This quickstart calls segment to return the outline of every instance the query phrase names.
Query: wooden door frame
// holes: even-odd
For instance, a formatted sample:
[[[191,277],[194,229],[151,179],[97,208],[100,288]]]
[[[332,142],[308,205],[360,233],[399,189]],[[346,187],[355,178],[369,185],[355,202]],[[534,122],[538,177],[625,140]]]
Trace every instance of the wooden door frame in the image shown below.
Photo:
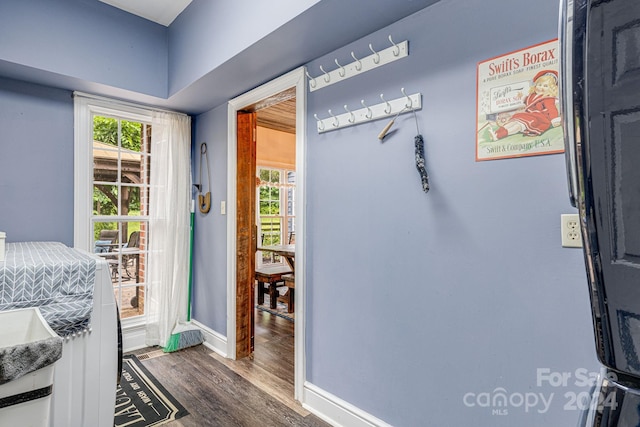
[[[236,211],[237,197],[237,112],[264,99],[294,87],[296,92],[296,191],[295,221],[296,239],[296,288],[295,297],[296,317],[294,329],[295,399],[302,400],[304,383],[306,379],[305,344],[305,227],[306,201],[305,195],[306,181],[305,159],[306,155],[305,143],[306,127],[306,88],[305,67],[300,67],[261,86],[231,100],[228,104],[227,204],[227,358],[236,359],[236,350],[237,324],[236,300],[238,289],[236,285],[237,249],[236,241],[237,235]]]

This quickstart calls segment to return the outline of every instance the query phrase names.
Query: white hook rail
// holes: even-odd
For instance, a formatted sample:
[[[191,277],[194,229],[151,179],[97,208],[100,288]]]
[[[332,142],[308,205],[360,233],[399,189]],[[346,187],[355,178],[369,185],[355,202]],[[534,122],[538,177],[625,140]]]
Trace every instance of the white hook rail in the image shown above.
[[[367,107],[362,99],[361,104],[366,107],[354,111],[349,110],[347,104],[343,108],[348,112],[338,115],[334,114],[328,109],[329,118],[320,119],[317,114],[313,114],[317,121],[317,129],[318,133],[322,133],[371,121],[398,115],[421,109],[421,93],[417,93],[410,95],[406,95],[403,87],[402,91],[404,96],[393,100],[383,102]],[[382,93],[380,98],[384,99]]]
[[[306,73],[309,80],[309,88],[310,92],[314,91],[373,69],[408,56],[408,41],[406,40],[399,43],[395,43],[390,34],[388,38],[391,46],[378,52],[369,43],[369,48],[373,53],[365,58],[358,59],[352,51],[351,55],[354,61],[344,66],[340,65],[337,59],[334,61],[338,68],[328,72],[321,66],[320,68],[322,73],[313,78],[307,71]]]

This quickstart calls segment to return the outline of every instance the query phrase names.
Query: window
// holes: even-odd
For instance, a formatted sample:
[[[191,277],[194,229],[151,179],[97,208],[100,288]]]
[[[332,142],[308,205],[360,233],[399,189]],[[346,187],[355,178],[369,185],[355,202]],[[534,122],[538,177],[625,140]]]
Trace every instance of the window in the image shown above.
[[[263,245],[269,245],[288,244],[295,232],[294,225],[294,215],[295,171],[279,169],[258,168],[258,178],[259,178],[257,195],[258,203],[258,235]],[[284,262],[279,256],[269,252],[258,252],[257,265],[260,266],[265,264],[280,263]]]
[[[96,246],[93,250],[109,262],[114,290],[122,319],[144,314],[145,269],[148,216],[150,145],[151,126],[147,123],[127,120],[121,117],[108,117],[95,114],[93,118],[93,200],[92,229]],[[105,235],[113,237],[104,239]]]
[[[151,112],[110,101],[76,96],[76,155],[75,246],[95,253],[107,261],[116,300],[122,319],[144,319],[145,269],[148,260],[147,245],[148,238],[151,123]]]

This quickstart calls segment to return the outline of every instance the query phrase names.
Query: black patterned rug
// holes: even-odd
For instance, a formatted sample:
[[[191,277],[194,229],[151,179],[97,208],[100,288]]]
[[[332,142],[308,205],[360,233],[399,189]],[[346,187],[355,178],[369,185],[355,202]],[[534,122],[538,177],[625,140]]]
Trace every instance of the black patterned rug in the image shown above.
[[[288,320],[294,323],[295,319],[295,313],[288,313],[287,305],[284,301],[280,301],[285,297],[279,297],[277,301],[276,308],[275,310],[270,308],[270,298],[268,294],[265,294],[264,299],[264,304],[261,305],[256,303],[255,308],[261,311],[270,313]]]
[[[121,380],[117,390],[114,423],[114,427],[143,427],[158,426],[189,414],[185,409],[160,383],[143,365],[135,355],[124,355]]]

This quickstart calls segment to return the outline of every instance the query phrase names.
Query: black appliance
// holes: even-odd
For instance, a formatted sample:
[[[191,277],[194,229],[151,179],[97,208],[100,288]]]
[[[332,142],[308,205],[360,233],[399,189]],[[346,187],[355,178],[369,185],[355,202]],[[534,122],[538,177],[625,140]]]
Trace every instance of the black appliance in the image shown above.
[[[578,208],[581,226],[585,264],[587,272],[597,356],[604,366],[603,373],[592,391],[592,399],[580,421],[582,426],[640,426],[640,0],[562,0],[560,7],[560,34],[562,92],[561,96],[571,203]]]

